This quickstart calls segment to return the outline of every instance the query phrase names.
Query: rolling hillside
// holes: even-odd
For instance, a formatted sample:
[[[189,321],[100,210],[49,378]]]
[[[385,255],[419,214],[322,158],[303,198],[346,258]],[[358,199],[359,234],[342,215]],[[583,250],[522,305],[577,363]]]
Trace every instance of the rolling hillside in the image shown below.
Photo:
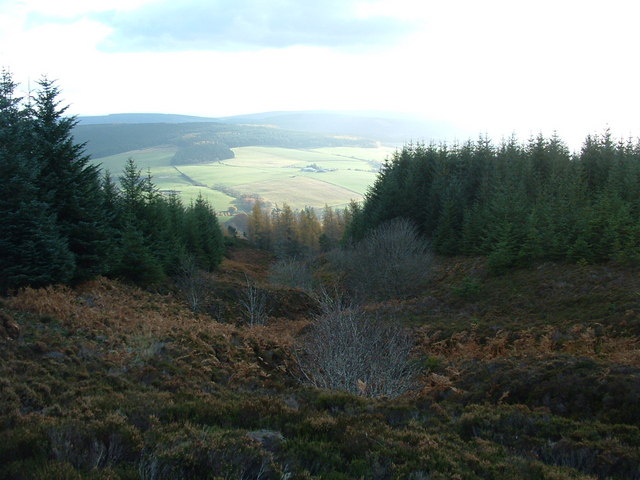
[[[162,191],[176,193],[188,202],[200,193],[206,196],[217,211],[224,211],[233,206],[243,212],[251,207],[248,197],[258,197],[271,204],[287,202],[294,208],[333,206],[342,207],[352,200],[360,200],[373,181],[383,161],[395,151],[394,147],[380,141],[385,124],[394,126],[389,133],[401,127],[400,120],[385,120],[330,113],[296,112],[278,112],[226,118],[216,122],[205,118],[174,115],[144,114],[123,114],[100,117],[81,117],[74,131],[74,140],[84,143],[92,160],[117,177],[128,158],[133,158],[140,169],[150,172],[156,185]]]
[[[414,358],[421,370],[414,391],[398,399],[370,399],[337,391],[312,388],[302,381],[296,352],[317,306],[304,292],[268,283],[270,258],[265,251],[230,249],[218,273],[207,279],[207,309],[196,315],[177,294],[154,294],[102,278],[71,288],[59,286],[24,291],[0,304],[0,385],[0,479],[57,479],[212,478],[212,472],[232,478],[353,479],[542,479],[640,479],[639,385],[638,270],[611,265],[577,266],[550,264],[491,278],[482,258],[444,258],[436,264],[430,288],[413,299],[369,306],[381,315],[410,328],[416,339]],[[248,326],[238,297],[246,286],[245,272],[258,280],[273,307],[266,326]]]
[[[95,159],[124,152],[160,146],[172,145],[180,149],[199,145],[216,144],[231,148],[258,145],[291,148],[314,148],[334,146],[375,146],[375,141],[359,138],[338,138],[327,135],[286,130],[270,127],[226,124],[217,122],[153,123],[103,123],[85,124],[81,123],[73,130],[76,141],[86,144],[87,153]]]

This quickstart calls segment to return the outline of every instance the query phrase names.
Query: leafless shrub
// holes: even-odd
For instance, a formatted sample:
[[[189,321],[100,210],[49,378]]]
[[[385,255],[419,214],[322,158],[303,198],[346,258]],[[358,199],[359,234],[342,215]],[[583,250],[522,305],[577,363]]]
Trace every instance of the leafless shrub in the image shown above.
[[[245,275],[246,283],[246,287],[240,292],[240,303],[242,306],[249,325],[263,325],[267,322],[268,314],[267,295],[265,291],[259,288],[254,281]]]
[[[209,289],[207,279],[205,272],[198,267],[194,258],[190,256],[184,256],[180,261],[176,278],[176,284],[180,290],[185,300],[193,312],[198,312],[204,306]]]
[[[368,315],[359,307],[346,304],[343,298],[331,300],[328,296],[321,307],[323,312],[314,322],[306,335],[301,341],[298,351],[298,362],[304,381],[316,387],[343,391],[368,397],[397,397],[409,391],[413,386],[416,369],[410,358],[410,353],[413,347],[412,339],[407,333],[397,326]]]
[[[273,264],[270,270],[270,281],[275,284],[310,291],[313,289],[315,282],[311,270],[306,262],[293,258],[284,258]]]
[[[346,273],[348,286],[356,293],[366,297],[381,300],[393,298],[404,298],[418,292],[427,280],[434,259],[425,240],[420,237],[414,225],[407,220],[398,218],[385,223],[373,230],[360,242],[352,247],[338,251],[333,254],[333,263]]]
[[[111,433],[106,439],[101,439],[88,432],[84,432],[81,426],[76,423],[68,426],[53,428],[49,431],[49,438],[53,457],[59,461],[66,461],[78,468],[85,468],[89,469],[102,468],[118,463],[124,455],[124,445],[120,436],[116,433]]]
[[[312,296],[316,302],[317,302],[322,315],[357,308],[358,303],[354,301],[352,297],[348,297],[344,292],[337,289],[331,291],[324,287],[322,287],[313,292]]]

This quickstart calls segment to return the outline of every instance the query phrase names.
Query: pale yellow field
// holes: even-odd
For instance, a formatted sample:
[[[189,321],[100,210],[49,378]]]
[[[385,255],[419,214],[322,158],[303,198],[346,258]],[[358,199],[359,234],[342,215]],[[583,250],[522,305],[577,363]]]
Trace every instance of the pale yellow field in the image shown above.
[[[176,148],[159,148],[135,151],[94,160],[117,177],[127,159],[131,156],[145,175],[149,168],[156,186],[161,190],[176,191],[187,204],[200,193],[207,197],[217,211],[227,210],[233,203],[234,198],[212,187],[222,185],[246,195],[256,194],[261,196],[264,200],[280,204],[287,203],[294,208],[302,208],[306,206],[321,208],[326,204],[336,207],[344,206],[352,200],[360,200],[375,179],[380,164],[395,151],[391,148],[367,148],[345,147],[304,150],[269,147],[243,147],[233,149],[236,158],[218,162],[190,165],[171,166],[171,160]],[[304,172],[300,170],[312,163],[329,171],[324,172]]]
[[[363,199],[361,194],[327,182],[313,178],[298,175],[277,180],[269,180],[238,185],[234,188],[244,192],[251,192],[280,205],[286,203],[294,209],[301,209],[306,206],[321,207],[326,204],[330,206],[339,207],[348,204],[352,199],[357,201]]]

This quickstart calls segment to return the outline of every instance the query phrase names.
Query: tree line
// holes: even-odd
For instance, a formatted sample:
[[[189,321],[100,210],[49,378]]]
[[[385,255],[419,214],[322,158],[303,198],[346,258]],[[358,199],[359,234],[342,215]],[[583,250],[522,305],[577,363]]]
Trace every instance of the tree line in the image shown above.
[[[487,137],[461,144],[407,145],[387,160],[361,205],[355,205],[345,235],[348,242],[357,242],[376,226],[396,217],[408,218],[430,242],[436,253],[447,255],[487,255],[491,269],[498,273],[514,266],[525,266],[537,261],[601,262],[610,260],[626,263],[640,261],[640,141],[614,141],[609,130],[600,135],[588,135],[579,152],[573,154],[555,134],[549,138],[539,135],[522,144],[512,137],[495,146]]]
[[[322,252],[326,252],[338,246],[341,242],[347,225],[351,220],[351,210],[356,207],[355,201],[346,209],[334,209],[329,206],[325,206],[320,217],[312,207],[306,207],[301,210],[293,210],[286,202],[282,206],[268,207],[259,199],[255,199],[249,216],[247,236],[250,242],[257,247],[274,251],[280,258],[304,257]]]
[[[77,119],[65,114],[67,109],[58,99],[60,91],[54,82],[46,78],[40,80],[36,91],[25,98],[16,95],[17,86],[9,72],[3,71],[0,78],[0,211],[3,219],[0,226],[0,291],[4,292],[24,286],[41,286],[53,283],[74,283],[100,275],[108,275],[143,285],[158,282],[177,271],[183,261],[195,261],[201,269],[211,270],[221,261],[223,250],[222,235],[214,210],[202,196],[186,207],[177,197],[161,195],[149,175],[144,176],[131,159],[127,165],[118,185],[107,172],[103,173],[84,152],[84,145],[76,143],[72,133]]]
[[[259,126],[226,124],[214,122],[196,122],[192,123],[143,123],[111,124],[79,124],[74,129],[74,137],[82,142],[89,142],[87,150],[95,159],[124,152],[163,145],[173,145],[179,150],[200,145],[214,145],[213,157],[226,158],[233,158],[232,148],[257,145],[290,148],[314,148],[336,146],[374,146],[374,141],[359,139],[339,138],[320,134]],[[183,163],[182,153],[176,160],[178,164]],[[196,150],[190,153],[200,153]]]

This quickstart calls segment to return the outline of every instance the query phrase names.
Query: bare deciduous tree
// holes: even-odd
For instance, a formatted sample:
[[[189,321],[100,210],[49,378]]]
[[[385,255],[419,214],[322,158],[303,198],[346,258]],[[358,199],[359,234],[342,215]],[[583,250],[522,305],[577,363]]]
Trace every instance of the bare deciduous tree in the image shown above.
[[[349,248],[334,253],[333,262],[346,273],[348,285],[356,294],[375,299],[404,298],[418,292],[427,280],[433,260],[433,256],[426,242],[418,233],[414,225],[409,220],[398,218],[382,224],[373,230],[359,243]]]
[[[270,281],[275,284],[281,285],[294,288],[298,288],[307,291],[311,291],[315,285],[313,275],[306,261],[293,258],[284,258],[273,264],[270,270]]]
[[[318,316],[305,336],[301,341],[297,352],[299,365],[304,381],[316,387],[346,391],[355,394],[370,397],[397,397],[409,391],[413,386],[416,369],[410,358],[413,343],[411,337],[399,327],[366,314],[360,307],[347,304],[344,299],[326,296],[321,306],[324,312]]]
[[[198,312],[206,301],[206,297],[209,289],[205,272],[198,267],[195,259],[191,256],[184,256],[180,261],[176,278],[176,283],[186,301],[193,312]]]
[[[267,322],[268,314],[267,295],[265,291],[259,288],[254,281],[245,275],[246,287],[241,291],[239,300],[244,310],[247,320],[250,325],[263,325]]]

